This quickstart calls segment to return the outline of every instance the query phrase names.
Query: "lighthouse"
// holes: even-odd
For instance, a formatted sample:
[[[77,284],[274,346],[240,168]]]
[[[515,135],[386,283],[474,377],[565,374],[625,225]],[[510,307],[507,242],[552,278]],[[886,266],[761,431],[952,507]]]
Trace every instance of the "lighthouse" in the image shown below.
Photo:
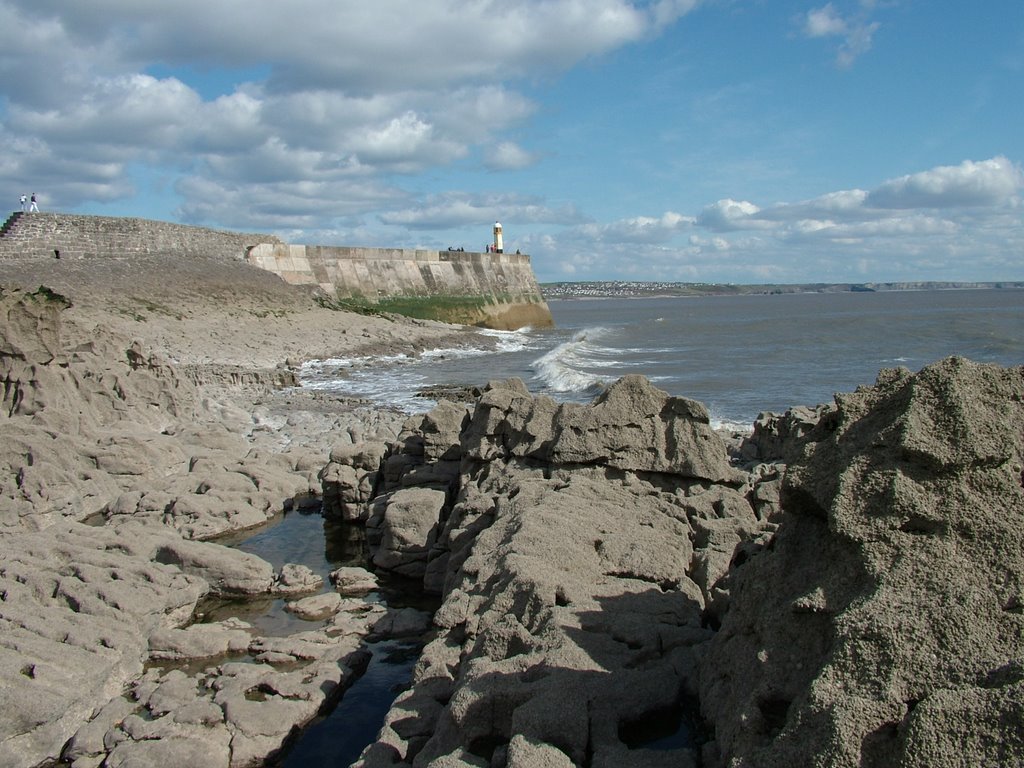
[[[493,229],[494,243],[494,251],[498,253],[503,253],[503,247],[502,226],[499,222],[495,222]]]

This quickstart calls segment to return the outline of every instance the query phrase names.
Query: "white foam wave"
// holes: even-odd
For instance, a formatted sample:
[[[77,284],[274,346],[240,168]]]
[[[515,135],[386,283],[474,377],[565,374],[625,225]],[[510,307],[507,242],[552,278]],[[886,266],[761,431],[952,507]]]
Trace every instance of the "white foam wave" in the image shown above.
[[[536,339],[532,332],[532,327],[526,326],[519,329],[510,331],[491,329],[483,329],[479,331],[480,335],[486,336],[497,340],[496,349],[500,352],[516,352],[529,348],[536,343]]]
[[[601,327],[579,330],[572,339],[557,346],[533,362],[532,367],[537,377],[546,387],[555,392],[573,392],[580,393],[599,390],[606,384],[604,377],[585,371],[586,367],[609,367],[614,364],[601,360],[598,352],[602,350],[607,353],[612,351],[593,344],[593,340],[608,334],[608,329]]]
[[[717,432],[726,432],[732,434],[742,434],[749,435],[753,433],[753,424],[748,422],[742,422],[734,420],[720,419],[713,417],[710,420],[710,425],[713,430]]]

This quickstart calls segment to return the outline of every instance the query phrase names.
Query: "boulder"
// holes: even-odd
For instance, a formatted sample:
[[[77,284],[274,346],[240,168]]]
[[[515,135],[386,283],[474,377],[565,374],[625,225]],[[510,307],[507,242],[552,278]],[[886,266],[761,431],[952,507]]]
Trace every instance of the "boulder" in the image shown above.
[[[411,488],[395,491],[375,500],[367,525],[368,531],[368,541],[374,542],[372,560],[374,565],[383,569],[393,571],[407,577],[422,578],[426,569],[428,552],[436,536],[437,526],[446,502],[446,495],[443,491],[427,488]]]
[[[334,585],[337,592],[344,595],[357,595],[378,589],[378,579],[372,572],[360,567],[347,566],[336,569],[329,574],[329,579]]]
[[[252,638],[252,626],[238,620],[233,619],[209,624],[194,624],[186,628],[166,628],[158,630],[150,635],[148,641],[150,659],[159,660],[182,660],[214,657],[246,650]]]
[[[287,603],[284,609],[303,619],[311,621],[323,619],[333,615],[339,610],[342,600],[340,595],[334,592],[311,596]]]
[[[152,556],[156,562],[174,565],[183,572],[201,577],[215,593],[224,595],[257,594],[269,592],[275,583],[274,569],[269,563],[254,555],[212,543],[186,540],[168,535],[155,547]]]
[[[707,410],[698,402],[680,397],[671,397],[654,387],[642,376],[628,375],[614,383],[588,407],[565,405],[557,423],[557,433],[550,447],[551,460],[557,463],[601,463],[623,470],[660,472],[715,482],[743,482],[746,477],[732,468],[722,439],[711,427]]]
[[[783,518],[773,541],[733,573],[730,606],[702,664],[701,697],[703,711],[715,727],[717,764],[793,765],[814,762],[838,766],[932,765],[1009,765],[1024,761],[1019,719],[1024,701],[1019,661],[1024,652],[1021,587],[1024,582],[1024,497],[1021,470],[1024,460],[1024,369],[1006,369],[950,358],[912,374],[905,370],[882,371],[875,386],[836,396],[836,412],[814,429],[799,461],[790,465],[782,491]]]
[[[281,569],[274,582],[272,589],[276,594],[295,594],[319,590],[323,584],[323,578],[314,572],[307,566],[300,564],[286,563]]]
[[[351,522],[365,522],[368,515],[367,505],[378,485],[381,466],[387,446],[381,442],[362,442],[336,445],[331,451],[329,463],[318,474],[323,492],[325,516]]]

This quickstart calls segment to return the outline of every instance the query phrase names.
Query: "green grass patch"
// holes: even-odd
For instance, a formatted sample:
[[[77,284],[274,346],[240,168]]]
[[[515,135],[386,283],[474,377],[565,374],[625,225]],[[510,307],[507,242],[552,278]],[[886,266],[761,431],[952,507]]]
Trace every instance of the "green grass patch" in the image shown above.
[[[314,297],[317,304],[326,309],[334,311],[344,311],[351,312],[367,316],[372,316],[385,317],[385,312],[366,300],[361,298],[334,298],[323,295],[318,295]]]
[[[348,311],[366,315],[385,317],[394,315],[459,324],[477,324],[486,316],[485,307],[495,305],[521,303],[521,299],[517,299],[509,294],[487,295],[435,295],[429,296],[415,295],[389,296],[373,300],[360,296],[336,297],[316,296],[317,303],[326,308],[341,311]]]

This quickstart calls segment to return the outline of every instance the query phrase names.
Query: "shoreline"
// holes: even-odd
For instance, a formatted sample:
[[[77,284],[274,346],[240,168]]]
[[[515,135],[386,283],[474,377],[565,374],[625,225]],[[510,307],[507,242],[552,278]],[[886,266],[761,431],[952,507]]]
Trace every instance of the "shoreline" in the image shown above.
[[[0,718],[0,764],[26,767],[61,758],[81,767],[108,760],[231,766],[261,764],[357,676],[366,661],[365,638],[404,635],[415,618],[363,600],[367,587],[329,586],[302,566],[278,568],[215,542],[223,534],[259,528],[305,497],[322,493],[319,476],[334,449],[365,439],[392,440],[407,417],[349,399],[323,398],[296,388],[295,366],[308,356],[399,349],[412,355],[429,346],[476,340],[473,330],[432,322],[370,317],[320,308],[306,294],[263,281],[216,286],[182,277],[174,260],[138,284],[56,275],[40,290],[33,275],[5,274],[0,296],[0,363],[5,384],[0,430],[0,553],[0,625],[0,688],[27,705]],[[289,639],[268,637],[236,619],[192,625],[195,608],[210,597],[236,598],[287,598],[324,619]],[[153,696],[179,688],[173,715]],[[161,658],[175,662],[164,674],[147,664]],[[231,660],[241,652],[251,658],[243,667]],[[266,691],[258,703],[248,699],[255,688]]]
[[[827,761],[830,765],[957,764],[1024,756],[1004,724],[1024,710],[1017,663],[1024,652],[1022,495],[1024,370],[948,358],[914,373],[892,369],[833,404],[764,418],[741,445],[727,446],[701,403],[661,392],[640,376],[626,376],[587,405],[531,395],[518,381],[497,382],[468,402],[445,401],[413,417],[292,387],[301,361],[362,350],[418,350],[476,333],[473,329],[340,313],[314,306],[307,295],[258,278],[215,284],[169,260],[143,279],[79,281],[55,273],[53,291],[37,291],[36,274],[0,294],[5,389],[0,458],[6,480],[0,491],[0,672],[4,694],[25,704],[0,718],[0,764],[21,767],[61,759],[79,768],[118,763],[238,767],[261,765],[339,696],[366,666],[368,638],[414,636],[429,639],[409,690],[402,694],[357,765],[531,766],[704,764]],[[267,562],[215,543],[223,534],[257,528],[309,495],[324,498],[324,515],[366,527],[373,567],[331,574],[331,588],[307,568]],[[207,598],[288,600],[314,623],[309,630],[282,639],[234,619],[192,624],[197,605]],[[374,569],[416,579],[444,601],[431,622],[416,612],[384,610],[361,598],[374,587]],[[619,734],[697,706],[706,734],[702,742],[658,753]],[[164,671],[146,665],[157,658],[184,665]]]
[[[545,300],[565,301],[620,298],[697,298],[845,293],[872,293],[987,290],[1014,291],[1024,290],[1024,281],[994,281],[981,283],[965,281],[952,282],[833,284],[816,283],[806,284],[735,284],[716,288],[715,284],[609,281],[583,281],[562,283],[540,283]]]

